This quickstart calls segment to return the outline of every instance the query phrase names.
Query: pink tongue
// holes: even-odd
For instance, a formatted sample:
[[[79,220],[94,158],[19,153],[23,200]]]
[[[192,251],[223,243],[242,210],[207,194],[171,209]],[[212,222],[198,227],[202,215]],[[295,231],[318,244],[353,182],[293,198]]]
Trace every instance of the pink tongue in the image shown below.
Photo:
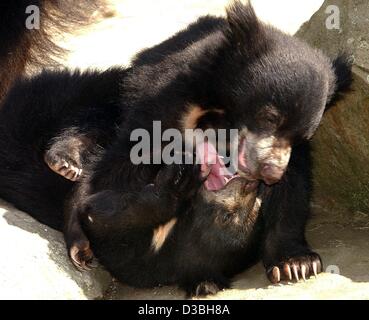
[[[216,150],[212,144],[207,142],[205,142],[200,144],[196,145],[196,149],[197,159],[201,165],[201,172],[204,173],[210,172],[207,179],[204,184],[207,190],[215,191],[220,189],[224,187],[228,181],[233,175],[230,174],[225,167],[223,160],[221,159]]]

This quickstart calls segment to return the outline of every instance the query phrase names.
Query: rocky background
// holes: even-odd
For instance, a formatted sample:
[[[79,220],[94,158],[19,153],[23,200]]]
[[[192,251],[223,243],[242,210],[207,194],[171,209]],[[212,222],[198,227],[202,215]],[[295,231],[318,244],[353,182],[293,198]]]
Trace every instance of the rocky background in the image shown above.
[[[340,51],[350,52],[354,63],[354,83],[351,92],[334,108],[326,114],[317,135],[314,140],[314,160],[315,164],[314,177],[316,196],[315,200],[325,207],[331,209],[345,208],[352,212],[361,212],[369,215],[369,79],[369,2],[364,0],[347,1],[342,0],[325,1],[321,9],[313,15],[310,21],[303,25],[296,35],[316,47],[320,48],[332,57]],[[331,22],[326,10],[332,3],[339,11],[338,29],[328,29],[325,21]]]
[[[349,49],[354,59],[354,83],[352,91],[334,108],[328,112],[313,142],[315,163],[314,172],[315,193],[314,202],[314,215],[308,227],[307,235],[312,246],[322,255],[326,272],[317,278],[296,284],[270,285],[264,274],[263,268],[259,265],[236,277],[233,288],[217,294],[216,299],[369,299],[369,169],[367,165],[369,157],[369,2],[365,0],[337,0],[331,1],[311,0],[298,1],[290,0],[253,0],[258,16],[291,34],[296,32],[300,24],[318,10],[296,35],[333,56],[339,51]],[[148,290],[135,289],[116,282],[101,267],[91,272],[81,273],[73,268],[67,257],[62,235],[38,222],[4,202],[0,202],[0,232],[2,236],[0,266],[0,299],[184,299],[183,293],[175,288],[165,287]],[[128,64],[130,56],[139,49],[152,45],[164,39],[189,23],[197,16],[208,13],[223,14],[226,0],[156,0],[111,0],[111,7],[96,12],[99,22],[71,37],[60,39],[60,43],[70,50],[63,64],[73,68],[95,67],[103,69],[114,64]],[[327,29],[326,21],[332,14],[329,5],[335,5],[339,10],[339,29]],[[149,22],[153,28],[147,29]]]

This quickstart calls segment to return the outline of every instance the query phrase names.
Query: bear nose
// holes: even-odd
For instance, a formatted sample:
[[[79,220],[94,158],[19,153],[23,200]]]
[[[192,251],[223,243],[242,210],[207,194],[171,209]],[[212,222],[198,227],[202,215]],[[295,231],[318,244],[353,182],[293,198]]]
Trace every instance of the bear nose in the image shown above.
[[[263,180],[266,184],[271,185],[278,182],[282,177],[284,173],[284,169],[281,168],[275,165],[269,164],[264,164],[261,169],[260,174]]]

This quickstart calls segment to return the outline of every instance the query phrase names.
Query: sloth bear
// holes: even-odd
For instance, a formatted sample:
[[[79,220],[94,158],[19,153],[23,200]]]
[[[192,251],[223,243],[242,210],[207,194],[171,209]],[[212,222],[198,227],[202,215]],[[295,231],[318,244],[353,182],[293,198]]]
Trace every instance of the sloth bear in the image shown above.
[[[229,278],[261,259],[271,282],[305,278],[322,271],[321,259],[307,244],[304,233],[310,210],[309,206],[311,189],[309,141],[318,126],[324,112],[351,83],[351,67],[346,55],[341,55],[331,61],[319,51],[298,40],[260,22],[249,4],[244,5],[237,1],[227,9],[227,18],[204,17],[166,41],[137,55],[128,69],[113,68],[104,72],[45,72],[36,77],[18,80],[9,93],[0,111],[0,196],[41,221],[57,229],[63,229],[70,257],[79,269],[88,269],[94,256],[118,279],[133,286],[148,287],[163,284],[178,284],[190,295],[205,295],[230,286]],[[138,142],[131,141],[130,134],[135,128],[145,129],[152,134],[153,120],[161,121],[162,128],[192,129],[221,128],[238,130],[238,172],[229,179],[224,179],[216,168],[223,167],[216,149],[208,146],[218,165],[176,164],[132,164],[129,151]],[[162,150],[151,150],[152,155]]]

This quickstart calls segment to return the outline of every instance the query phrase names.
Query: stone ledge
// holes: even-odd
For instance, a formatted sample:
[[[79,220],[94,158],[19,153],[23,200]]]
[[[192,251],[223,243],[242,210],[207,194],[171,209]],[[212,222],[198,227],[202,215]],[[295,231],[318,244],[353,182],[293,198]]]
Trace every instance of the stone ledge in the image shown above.
[[[74,268],[68,259],[62,234],[39,223],[26,214],[15,209],[4,202],[0,202],[0,232],[2,240],[0,244],[0,251],[2,256],[0,262],[0,299],[95,299],[102,298],[111,281],[110,275],[100,267],[90,272],[81,273]]]

